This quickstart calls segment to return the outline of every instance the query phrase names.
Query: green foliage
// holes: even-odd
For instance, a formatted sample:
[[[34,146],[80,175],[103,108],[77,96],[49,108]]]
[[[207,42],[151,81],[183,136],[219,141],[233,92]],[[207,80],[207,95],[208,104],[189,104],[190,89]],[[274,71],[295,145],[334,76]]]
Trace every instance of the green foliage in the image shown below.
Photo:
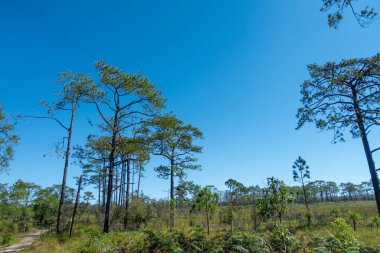
[[[208,212],[215,212],[216,208],[217,209],[219,201],[219,194],[211,191],[210,187],[205,187],[201,189],[196,196],[195,201],[196,204],[199,210],[202,210]]]
[[[207,230],[209,235],[210,227],[209,222],[211,213],[214,213],[218,206],[219,201],[219,197],[218,193],[214,192],[212,192],[211,187],[203,187],[197,194],[195,199],[195,203],[199,211],[204,211],[206,215]]]
[[[353,15],[359,24],[359,25],[363,27],[367,27],[367,26],[374,21],[377,16],[377,12],[373,8],[366,6],[358,12],[353,5],[354,0],[322,0],[323,6],[321,9],[322,12],[330,12],[328,15],[328,26],[337,29],[340,23],[343,19],[343,13],[345,9],[350,9]],[[362,0],[359,2],[363,2]]]
[[[172,169],[175,176],[181,178],[185,178],[185,170],[189,169],[194,170],[200,169],[200,166],[195,163],[197,160],[194,156],[194,154],[202,152],[202,147],[194,144],[194,140],[202,138],[203,136],[202,132],[197,128],[189,124],[185,126],[184,122],[171,115],[155,117],[148,126],[152,128],[150,134],[150,141],[153,153],[164,157],[171,162],[170,166],[159,166],[154,169],[158,173],[159,177],[166,179],[170,176]]]
[[[267,235],[267,236],[269,243],[272,252],[287,252],[287,249],[293,244],[293,240],[290,233],[286,227],[281,224],[277,223]]]
[[[303,183],[304,178],[310,178],[310,172],[309,167],[306,163],[306,162],[303,158],[299,156],[292,166],[293,170],[293,179],[297,182],[301,182]]]
[[[237,217],[237,213],[240,208],[239,204],[240,204],[246,200],[248,192],[248,189],[241,183],[233,179],[228,179],[225,183],[228,189],[227,194],[228,205],[228,209],[225,213],[223,218],[229,225],[230,223],[230,232],[233,233],[234,231],[234,223]]]
[[[239,232],[231,236],[226,242],[226,248],[232,251],[232,252],[253,253],[261,253],[270,252],[270,250],[268,246],[268,242],[264,239],[256,234]]]
[[[357,223],[358,221],[361,217],[361,215],[357,212],[353,210],[349,210],[347,214],[349,219],[352,221],[354,231],[356,231],[357,227]]]
[[[0,173],[1,173],[6,169],[8,168],[9,164],[9,162],[13,159],[14,153],[14,146],[18,143],[19,139],[19,137],[13,133],[15,125],[9,122],[4,112],[3,107],[0,106]]]
[[[104,61],[98,61],[94,64],[99,73],[100,82],[96,88],[90,96],[92,100],[97,101],[107,98],[107,95],[111,95],[112,98],[114,94],[107,94],[108,91],[111,90],[111,92],[117,91],[119,96],[134,95],[142,100],[140,102],[138,98],[132,105],[142,102],[147,102],[144,105],[148,111],[163,107],[165,99],[162,96],[160,91],[156,88],[154,84],[150,82],[148,78],[141,73],[130,73],[126,74],[120,69],[116,67],[112,66],[108,64]],[[105,99],[103,102],[107,102]]]
[[[307,221],[307,225],[310,226],[312,222],[312,220],[314,216],[312,211],[310,210],[306,210],[303,214],[303,215],[306,219]]]
[[[58,205],[59,201],[58,196],[48,189],[42,189],[37,192],[36,191],[36,196],[34,200],[33,201],[33,213],[34,211],[33,217],[36,225],[42,227],[48,228],[53,226],[56,221],[56,213],[58,209]]]
[[[355,253],[376,252],[380,251],[374,247],[366,247],[361,243],[356,240],[353,229],[341,218],[337,218],[332,224],[331,222],[332,234],[326,237],[319,236],[314,239],[311,244],[312,250],[313,253],[323,253],[327,252],[336,253]]]
[[[335,218],[338,218],[339,214],[340,216],[340,211],[337,207],[333,207],[335,208],[331,209],[331,214],[333,214]]]
[[[269,218],[275,215],[279,218],[281,223],[283,215],[288,211],[289,204],[293,202],[294,198],[292,194],[290,193],[289,188],[285,185],[283,181],[276,179],[272,177],[267,179],[267,183],[268,187],[264,190],[263,195],[259,197],[257,202],[257,206],[259,210],[259,214],[264,218]]]
[[[337,218],[331,225],[332,229],[332,233],[335,239],[346,249],[348,249],[357,246],[357,241],[356,241],[353,229],[346,223],[344,219],[340,218]]]
[[[2,246],[6,246],[10,245],[11,242],[15,240],[16,237],[12,234],[8,233],[4,235],[1,238],[0,245]]]
[[[379,229],[380,225],[380,217],[376,216],[374,217],[370,217],[370,226],[376,226],[377,229]]]
[[[135,230],[139,229],[140,227],[148,224],[155,216],[152,209],[150,205],[149,205],[141,198],[136,198],[136,196],[133,200],[128,213],[129,216],[130,226]]]
[[[304,82],[301,86],[301,100],[303,107],[299,108],[297,113],[298,123],[297,129],[310,122],[314,123],[317,128],[323,130],[332,130],[334,133],[334,141],[344,141],[343,133],[346,128],[350,128],[351,133],[355,137],[361,136],[359,131],[356,114],[354,106],[354,101],[359,106],[361,115],[365,126],[371,126],[380,116],[380,111],[378,107],[378,97],[374,88],[379,86],[380,78],[378,74],[380,71],[380,53],[372,57],[344,60],[338,63],[333,62],[329,62],[321,66],[314,64],[307,65],[311,79]]]

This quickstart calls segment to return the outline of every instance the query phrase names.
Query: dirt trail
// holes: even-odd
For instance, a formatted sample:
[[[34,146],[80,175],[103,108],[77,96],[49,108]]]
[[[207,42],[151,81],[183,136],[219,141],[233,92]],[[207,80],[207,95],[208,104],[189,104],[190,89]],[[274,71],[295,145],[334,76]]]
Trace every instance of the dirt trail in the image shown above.
[[[47,231],[44,230],[40,230],[40,231],[22,237],[20,242],[17,243],[8,247],[2,248],[0,248],[0,253],[15,253],[20,252],[28,246],[30,246],[33,242],[36,239],[40,238],[43,233]]]

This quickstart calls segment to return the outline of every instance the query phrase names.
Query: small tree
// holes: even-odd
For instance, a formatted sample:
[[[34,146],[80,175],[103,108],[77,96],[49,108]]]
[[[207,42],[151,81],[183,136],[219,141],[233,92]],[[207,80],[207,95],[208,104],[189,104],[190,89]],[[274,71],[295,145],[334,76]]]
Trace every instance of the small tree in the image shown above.
[[[253,223],[253,230],[256,231],[257,231],[258,225],[257,204],[257,199],[259,198],[260,194],[259,195],[260,190],[261,190],[259,186],[251,186],[246,190],[248,190],[247,195],[248,200],[251,205],[252,209],[252,215],[251,215]]]
[[[19,138],[19,137],[13,133],[15,125],[11,123],[7,120],[6,116],[2,107],[0,105],[0,174],[7,168],[8,168],[10,160],[12,160],[14,155],[14,145],[18,144]]]
[[[239,202],[245,200],[246,195],[248,191],[248,189],[241,183],[233,179],[228,179],[225,183],[228,189],[227,193],[228,203],[228,221],[230,224],[230,230],[232,234],[234,231],[234,223],[236,218],[236,214],[238,210],[239,206]]]
[[[335,218],[338,218],[340,213],[339,209],[336,207],[335,207],[331,210],[331,214],[333,214]]]
[[[41,188],[33,183],[25,182],[21,180],[17,180],[11,187],[9,196],[14,208],[13,214],[15,218],[14,219],[15,221],[16,217],[18,221],[20,221],[24,232],[27,232],[28,228],[28,224],[30,223],[32,218],[31,202],[33,195]]]
[[[170,204],[169,225],[172,230],[174,228],[175,212],[175,178],[184,178],[186,174],[186,170],[195,170],[200,169],[200,166],[195,163],[198,160],[193,155],[197,153],[201,153],[202,149],[201,147],[194,144],[194,140],[199,139],[203,137],[202,132],[197,128],[191,125],[185,125],[182,121],[171,115],[156,117],[150,124],[151,129],[151,142],[153,154],[161,156],[165,158],[171,163],[168,167],[163,165],[155,168],[155,171],[158,172],[158,176],[165,179],[170,179]]]
[[[376,226],[376,229],[379,229],[380,225],[380,217],[376,216],[377,217],[371,217],[370,220],[370,225],[371,227]]]
[[[258,206],[260,215],[265,218],[269,218],[275,215],[279,220],[282,224],[283,215],[287,213],[290,203],[292,203],[294,199],[293,195],[290,192],[288,187],[284,183],[284,182],[278,179],[272,177],[267,179],[267,187],[264,191],[262,195],[258,198],[257,205]]]
[[[293,177],[294,181],[302,183],[301,184],[304,198],[304,202],[307,210],[307,215],[308,225],[312,224],[311,223],[311,218],[310,211],[308,203],[307,195],[305,187],[305,179],[310,179],[310,172],[308,164],[307,166],[305,160],[299,156],[292,166],[293,170]]]
[[[192,181],[189,181],[181,180],[178,184],[175,190],[177,199],[178,199],[180,204],[185,201],[190,202],[191,200],[195,200],[196,196],[201,189],[201,186],[196,184]]]
[[[196,196],[195,201],[197,206],[199,210],[204,210],[206,215],[206,220],[207,230],[208,236],[210,233],[210,214],[214,212],[217,209],[219,201],[219,197],[218,193],[212,191],[212,187],[208,186],[201,189]]]
[[[349,210],[347,214],[349,219],[353,222],[352,223],[354,231],[358,230],[357,229],[357,223],[358,221],[361,217],[359,213],[355,211],[351,210]]]
[[[56,213],[58,209],[59,201],[59,196],[54,192],[52,188],[45,188],[47,189],[42,189],[36,192],[35,197],[32,203],[33,207],[33,217],[36,225],[51,229],[55,222]]]

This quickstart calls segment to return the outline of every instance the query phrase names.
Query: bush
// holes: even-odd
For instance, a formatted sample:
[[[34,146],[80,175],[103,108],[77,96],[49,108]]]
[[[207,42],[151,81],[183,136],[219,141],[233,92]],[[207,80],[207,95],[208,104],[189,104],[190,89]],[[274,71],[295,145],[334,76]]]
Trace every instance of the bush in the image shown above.
[[[346,223],[344,219],[340,218],[336,218],[334,222],[331,223],[332,233],[331,235],[324,238],[322,237],[316,237],[314,240],[312,252],[315,253],[322,253],[326,252],[337,253],[359,253],[363,251],[361,251],[362,245],[355,238],[353,229]]]
[[[295,240],[291,237],[290,233],[287,228],[286,228],[281,224],[276,224],[273,228],[271,232],[268,234],[267,233],[269,244],[272,250],[272,252],[287,252],[288,247],[293,245]]]
[[[227,248],[233,252],[255,253],[261,253],[270,252],[268,245],[268,243],[262,238],[257,235],[250,233],[236,233],[238,234],[232,236],[227,240],[226,244],[226,248]]]
[[[340,218],[336,218],[334,222],[333,221],[331,225],[332,227],[332,233],[335,239],[346,249],[353,247],[356,247],[358,243],[357,242],[355,238],[353,229],[346,223],[344,219]]]
[[[1,241],[1,245],[6,246],[8,246],[14,237],[12,234],[6,234],[2,236]]]

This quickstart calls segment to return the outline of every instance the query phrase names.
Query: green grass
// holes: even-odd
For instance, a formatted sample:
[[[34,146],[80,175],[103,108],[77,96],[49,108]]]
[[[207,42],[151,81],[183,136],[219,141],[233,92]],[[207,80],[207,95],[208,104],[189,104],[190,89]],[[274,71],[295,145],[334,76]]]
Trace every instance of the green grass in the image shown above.
[[[74,238],[69,241],[66,234],[58,238],[52,233],[48,233],[23,252],[76,252],[87,253],[94,252],[98,253],[115,252],[147,252],[146,244],[149,240],[150,231],[157,231],[152,234],[158,236],[157,241],[151,242],[162,246],[157,252],[176,252],[167,249],[181,243],[194,237],[202,241],[202,245],[222,245],[227,248],[229,235],[229,225],[221,223],[220,215],[226,208],[222,207],[212,216],[211,225],[211,236],[194,234],[194,227],[205,227],[204,215],[200,213],[190,215],[185,212],[178,212],[176,219],[176,228],[179,233],[169,233],[165,219],[156,218],[147,228],[148,232],[139,231],[133,232],[115,232],[108,234],[101,233],[101,227],[94,225],[88,226],[83,223],[76,228]],[[295,243],[294,247],[302,250],[293,252],[309,252],[308,247],[314,243],[315,238],[321,237],[326,238],[331,237],[331,223],[335,218],[331,211],[335,208],[339,210],[339,217],[344,218],[348,225],[352,226],[346,212],[353,210],[359,213],[361,218],[357,222],[357,230],[354,234],[357,239],[367,246],[373,246],[380,245],[380,230],[370,226],[368,218],[377,215],[375,201],[357,201],[355,202],[323,203],[311,204],[310,208],[313,213],[312,225],[308,227],[304,216],[305,206],[296,204],[291,207],[285,218],[283,223],[289,230]],[[249,238],[258,236],[267,240],[275,221],[271,220],[261,223],[257,234],[252,232],[251,208],[242,206],[238,213],[238,219],[235,223],[235,230],[238,234],[243,231]]]

